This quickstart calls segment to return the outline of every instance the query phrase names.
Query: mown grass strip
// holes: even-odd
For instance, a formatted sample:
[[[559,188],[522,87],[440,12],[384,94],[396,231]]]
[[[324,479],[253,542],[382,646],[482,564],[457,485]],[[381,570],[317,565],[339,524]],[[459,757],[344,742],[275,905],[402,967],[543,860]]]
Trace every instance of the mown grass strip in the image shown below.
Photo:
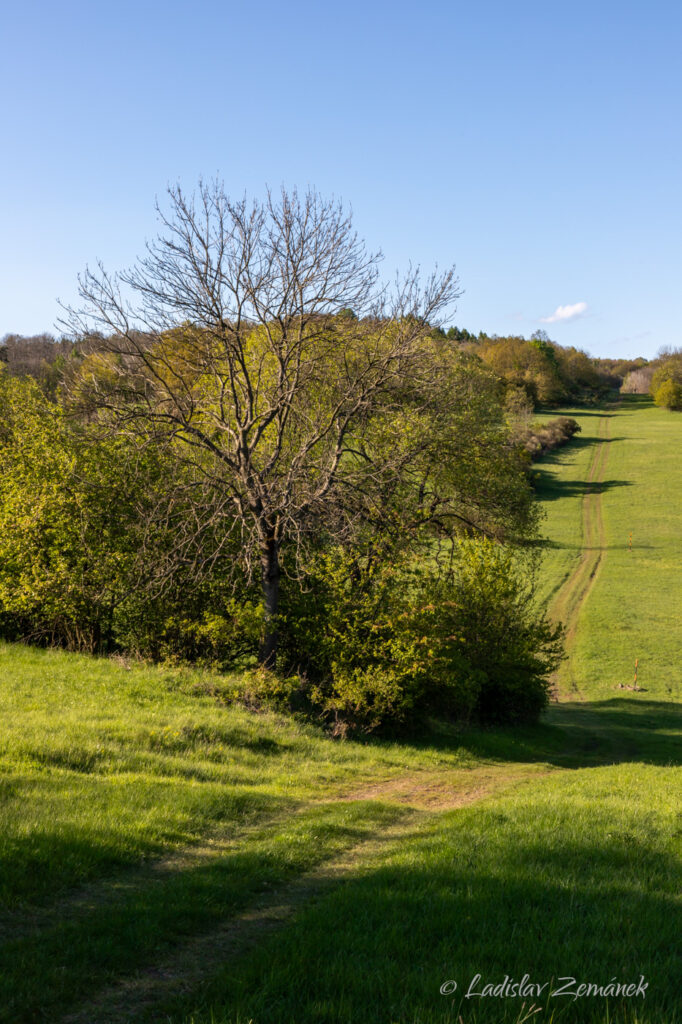
[[[587,486],[582,503],[582,548],[578,562],[553,599],[548,614],[556,622],[563,622],[566,630],[565,643],[567,659],[554,675],[554,683],[560,690],[575,692],[577,688],[571,672],[572,656],[580,614],[592,588],[595,583],[605,555],[605,539],[601,507],[600,485],[603,480],[608,457],[609,419],[605,416],[600,419],[597,432],[599,440],[594,449],[586,480]]]
[[[572,681],[584,698],[601,700],[633,685],[636,658],[640,691],[629,690],[633,699],[681,700],[682,680],[679,669],[679,623],[682,619],[682,544],[682,507],[676,496],[682,492],[682,460],[678,457],[682,435],[682,416],[654,406],[646,396],[625,396],[618,405],[601,414],[609,417],[608,470],[599,486],[604,539],[599,545],[605,553],[598,578],[582,608],[569,668]],[[541,579],[542,598],[549,599],[557,583],[575,568],[575,556],[584,545],[579,533],[578,507],[588,489],[586,459],[599,439],[594,428],[595,414],[576,415],[583,427],[583,435],[539,464],[540,493],[547,516],[544,530],[547,540]]]
[[[461,1019],[466,1024],[500,1024],[520,1020],[522,999],[462,998],[477,973],[486,984],[529,974],[535,982],[556,985],[558,977],[575,976],[578,982],[608,983],[613,976],[627,983],[644,975],[649,985],[645,1000],[541,998],[538,1020],[580,1024],[675,1024],[679,1019],[680,964],[677,953],[682,922],[679,807],[682,796],[682,774],[654,766],[621,766],[558,773],[499,798],[436,818],[426,832],[390,850],[378,861],[359,865],[351,878],[302,911],[298,918],[192,993],[157,1007],[157,1017],[135,1016],[135,1020],[167,1020],[173,1024],[337,1024],[443,1024]],[[451,978],[459,983],[454,997],[440,995],[440,985]]]
[[[0,982],[0,1020],[23,1022],[52,1018],[122,974],[135,972],[143,963],[152,963],[188,937],[212,929],[259,897],[345,849],[375,835],[376,830],[399,820],[406,810],[398,806],[348,803],[315,807],[245,838],[230,851],[166,876],[130,878],[120,887],[113,886],[113,898],[60,910],[37,921],[35,929],[17,939],[3,942],[0,953],[4,970]]]

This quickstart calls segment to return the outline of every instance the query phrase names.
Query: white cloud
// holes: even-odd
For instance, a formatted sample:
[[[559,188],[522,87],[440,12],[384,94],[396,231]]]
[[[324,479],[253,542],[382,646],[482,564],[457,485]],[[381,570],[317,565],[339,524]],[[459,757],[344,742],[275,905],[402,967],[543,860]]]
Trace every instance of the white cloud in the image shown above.
[[[549,324],[573,319],[583,314],[587,309],[587,302],[579,302],[572,305],[560,305],[550,316],[546,317],[540,318],[541,322]]]

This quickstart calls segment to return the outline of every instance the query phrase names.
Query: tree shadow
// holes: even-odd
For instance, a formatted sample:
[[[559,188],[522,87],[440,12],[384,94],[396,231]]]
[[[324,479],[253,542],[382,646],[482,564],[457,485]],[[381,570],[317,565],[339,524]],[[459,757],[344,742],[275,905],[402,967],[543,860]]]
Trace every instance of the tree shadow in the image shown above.
[[[536,540],[526,541],[524,546],[537,548],[557,550],[569,550],[581,552],[598,551],[632,551],[639,550],[654,549],[655,545],[644,543],[628,543],[605,545],[586,546],[581,544],[574,544],[558,542],[549,538],[541,538]]]
[[[95,887],[81,893],[73,891],[52,907],[18,909],[0,919],[0,945],[3,969],[0,973],[0,1022],[24,1024],[61,1019],[64,1008],[86,999],[117,976],[132,976],[147,964],[151,967],[178,945],[219,926],[224,921],[348,846],[354,846],[409,813],[405,808],[387,807],[377,802],[319,806],[297,815],[287,800],[289,814],[281,821],[264,822],[260,833],[192,859],[191,850],[179,859],[177,867],[150,864],[120,875],[100,879]],[[59,859],[97,849],[97,838],[83,839],[77,851],[70,842],[52,838],[53,857]],[[91,1019],[94,1024],[120,1018],[105,1012]],[[315,832],[315,844],[310,843],[310,831]],[[130,1021],[139,1018],[131,1011]]]
[[[542,472],[544,466],[555,466],[564,464],[568,455],[577,453],[584,449],[603,444],[607,444],[619,441],[631,440],[628,438],[620,437],[604,438],[594,435],[573,436],[566,444],[548,451],[538,458],[533,464],[533,472]]]
[[[682,908],[675,896],[680,867],[673,854],[642,837],[636,813],[619,819],[618,812],[571,800],[550,812],[540,796],[530,795],[523,809],[503,804],[473,807],[445,815],[428,832],[409,836],[378,866],[362,869],[341,883],[331,878],[326,893],[305,907],[296,919],[235,963],[220,968],[209,985],[166,1006],[169,1021],[187,1021],[199,1004],[204,1012],[190,1018],[198,1024],[250,1021],[254,1024],[418,1024],[504,1024],[519,1024],[523,998],[465,998],[468,991],[480,992],[484,984],[523,979],[547,985],[540,1000],[525,999],[544,1008],[533,1020],[580,1024],[660,1024],[675,1021],[680,974],[676,951],[682,926]],[[575,977],[577,983],[639,982],[641,975],[648,984],[645,998],[570,998],[555,995],[559,978]],[[444,997],[440,989],[445,981],[456,982],[455,992]]]
[[[580,418],[587,417],[606,418],[610,418],[617,415],[617,411],[613,411],[613,407],[609,406],[609,412],[605,407],[601,409],[593,409],[574,407],[561,408],[555,407],[541,407],[536,409],[535,415],[539,417],[571,417],[580,416]]]
[[[551,705],[539,723],[487,728],[464,727],[442,722],[432,722],[430,732],[411,742],[420,749],[457,750],[477,759],[514,763],[545,763],[564,768],[579,768],[630,762],[638,762],[655,765],[682,765],[682,703],[633,697],[611,698],[590,703],[568,702]]]
[[[577,480],[558,480],[546,471],[540,470],[535,472],[535,485],[538,498],[543,501],[552,501],[567,498],[584,496],[589,493],[599,495],[618,488],[633,486],[632,481],[619,479],[612,479],[588,482],[583,479]]]

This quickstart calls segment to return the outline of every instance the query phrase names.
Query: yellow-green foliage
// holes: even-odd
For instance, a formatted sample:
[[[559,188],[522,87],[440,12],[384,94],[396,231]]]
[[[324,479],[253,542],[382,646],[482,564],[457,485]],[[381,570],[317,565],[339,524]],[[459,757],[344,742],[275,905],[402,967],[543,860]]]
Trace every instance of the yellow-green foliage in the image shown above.
[[[96,456],[90,449],[80,446],[60,407],[48,401],[33,381],[4,376],[0,381],[0,605],[0,611],[16,616],[34,631],[85,648],[95,647],[114,607],[123,596],[127,572],[134,557],[137,538],[128,530],[130,509],[121,492],[126,467],[117,442],[99,446]]]
[[[123,432],[93,436],[57,403],[48,400],[33,380],[0,376],[0,627],[7,638],[29,637],[82,650],[126,649],[159,658],[247,664],[254,659],[260,637],[260,606],[241,591],[236,597],[225,575],[235,549],[215,529],[196,530],[197,547],[179,550],[178,539],[190,516],[182,497],[189,489],[170,453],[132,443]],[[200,575],[191,560],[209,567]]]
[[[682,410],[682,384],[672,379],[667,379],[657,388],[654,394],[654,402],[657,406],[666,408],[675,411]]]
[[[489,339],[477,346],[477,351],[483,360],[497,374],[510,384],[522,387],[526,390],[533,402],[546,403],[554,402],[566,394],[559,376],[556,360],[552,347],[547,344],[535,344],[520,337]]]
[[[675,410],[682,409],[682,350],[676,350],[663,355],[651,378],[649,390],[657,406]]]
[[[368,729],[429,714],[488,720],[535,719],[547,702],[547,676],[559,661],[562,637],[533,608],[533,570],[508,548],[485,539],[460,541],[452,547],[447,572],[433,562],[419,565],[406,559],[388,565],[373,553],[363,561],[339,550],[323,555],[311,575],[311,591],[291,596],[284,631],[292,662],[295,656],[311,679],[310,699],[334,721],[336,731]]]

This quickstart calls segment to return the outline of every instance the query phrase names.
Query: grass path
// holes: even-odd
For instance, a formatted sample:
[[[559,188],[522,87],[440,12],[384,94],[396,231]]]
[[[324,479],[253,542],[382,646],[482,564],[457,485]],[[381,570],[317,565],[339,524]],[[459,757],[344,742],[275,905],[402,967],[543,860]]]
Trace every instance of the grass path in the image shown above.
[[[682,620],[682,507],[677,496],[682,493],[682,461],[679,456],[682,439],[682,416],[656,407],[644,396],[624,396],[617,405],[600,411],[565,410],[579,421],[582,431],[572,443],[541,460],[536,471],[541,502],[547,514],[543,527],[546,538],[539,596],[555,617],[568,622],[570,661],[561,668],[557,681],[565,697],[580,695],[585,700],[604,700],[632,687],[636,658],[638,662],[638,688],[633,699],[679,700],[682,693],[679,645],[679,624]]]
[[[461,772],[417,773],[373,784],[355,793],[340,796],[340,801],[375,800],[405,808],[398,819],[301,875],[250,904],[243,912],[230,917],[213,930],[204,932],[175,948],[170,956],[123,978],[116,984],[105,988],[62,1019],[62,1024],[90,1024],[104,1020],[109,1024],[128,1024],[132,1021],[161,1019],[162,1008],[170,1000],[181,998],[231,961],[257,946],[269,935],[293,920],[306,904],[322,898],[354,875],[360,865],[366,870],[371,869],[397,844],[411,843],[433,825],[439,815],[507,791],[545,772],[533,767],[498,765]]]
[[[606,542],[602,510],[602,494],[600,486],[603,482],[608,458],[610,436],[609,417],[601,417],[597,429],[598,440],[594,447],[586,478],[586,488],[582,503],[582,545],[576,566],[558,590],[549,606],[549,617],[556,622],[563,622],[566,629],[566,651],[568,658],[554,676],[555,692],[570,690],[575,695],[580,696],[571,671],[571,659],[576,637],[581,609],[595,583],[606,552]]]

